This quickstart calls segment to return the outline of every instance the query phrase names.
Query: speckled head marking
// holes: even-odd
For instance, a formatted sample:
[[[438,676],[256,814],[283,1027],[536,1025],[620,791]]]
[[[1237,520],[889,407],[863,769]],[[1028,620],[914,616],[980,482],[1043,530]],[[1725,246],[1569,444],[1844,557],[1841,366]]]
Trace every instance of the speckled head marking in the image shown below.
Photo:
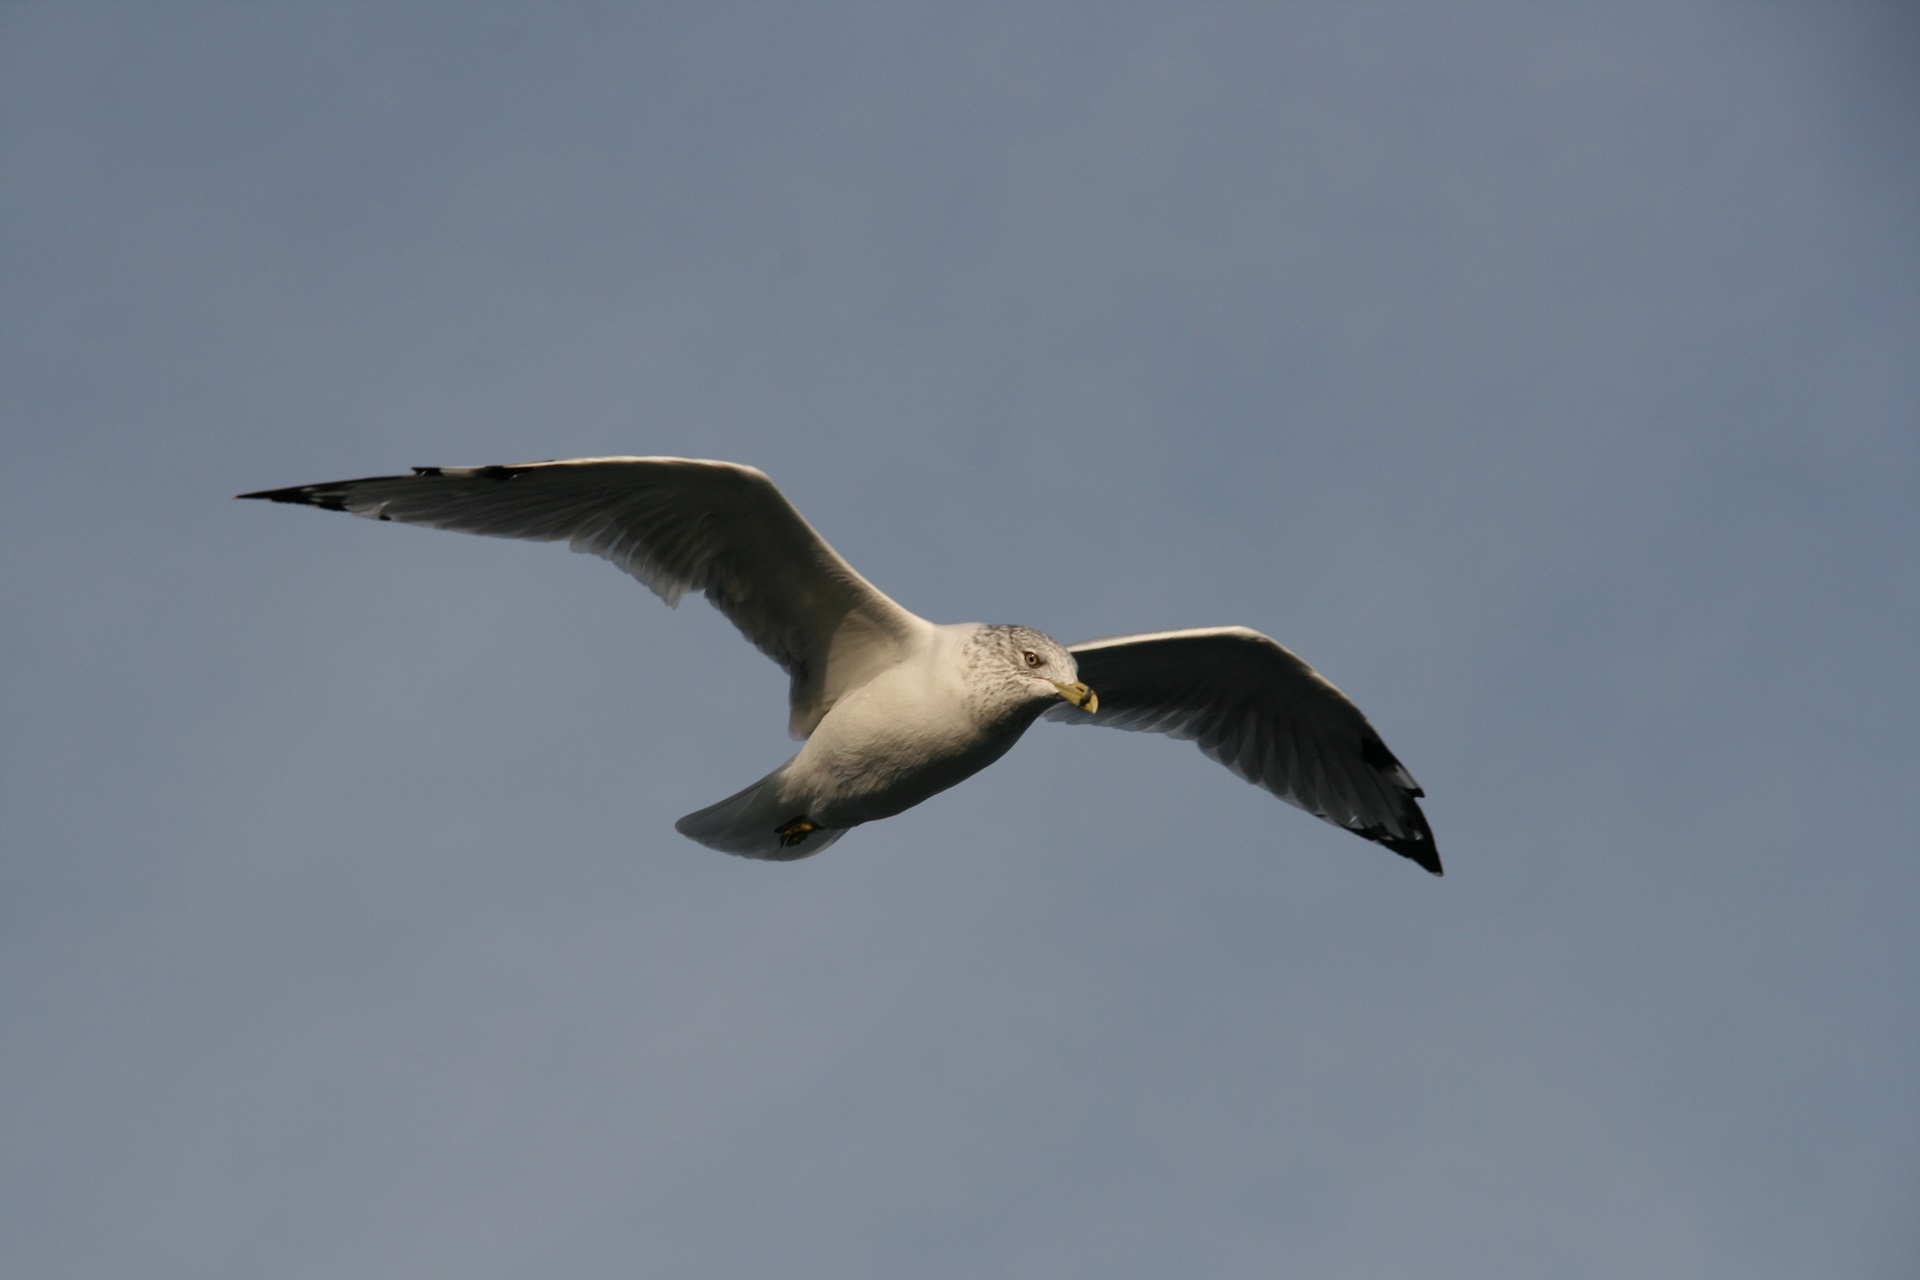
[[[980,628],[966,646],[965,659],[969,684],[988,719],[1029,713],[1033,716],[1064,697],[1073,700],[1067,689],[1085,689],[1078,684],[1077,664],[1071,652],[1043,632],[1019,625],[988,625]]]

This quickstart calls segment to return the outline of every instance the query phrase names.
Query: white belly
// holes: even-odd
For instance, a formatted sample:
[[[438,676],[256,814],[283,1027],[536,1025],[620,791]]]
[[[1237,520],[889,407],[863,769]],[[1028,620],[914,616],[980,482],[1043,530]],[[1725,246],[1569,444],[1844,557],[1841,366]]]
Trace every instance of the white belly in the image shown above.
[[[1023,715],[988,732],[970,713],[961,682],[934,677],[925,665],[904,663],[847,696],[832,708],[785,771],[781,796],[822,827],[841,828],[892,816],[961,781],[1003,756],[1035,718]]]

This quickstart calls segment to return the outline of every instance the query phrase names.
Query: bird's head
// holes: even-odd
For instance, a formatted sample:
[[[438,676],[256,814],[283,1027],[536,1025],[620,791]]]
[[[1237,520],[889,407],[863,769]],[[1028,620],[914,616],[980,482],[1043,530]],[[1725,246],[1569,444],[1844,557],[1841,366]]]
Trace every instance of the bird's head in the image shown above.
[[[1097,711],[1098,699],[1094,691],[1078,679],[1076,660],[1066,648],[1042,632],[1021,626],[997,626],[988,629],[993,662],[1012,680],[1026,691],[1030,700],[1042,703],[1059,698],[1088,713]]]

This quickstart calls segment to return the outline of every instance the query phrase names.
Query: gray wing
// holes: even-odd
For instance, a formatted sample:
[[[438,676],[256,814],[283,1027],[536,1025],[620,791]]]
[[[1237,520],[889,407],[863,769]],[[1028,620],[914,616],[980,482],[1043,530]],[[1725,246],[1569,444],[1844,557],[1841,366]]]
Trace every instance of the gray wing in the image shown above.
[[[1203,752],[1243,778],[1329,822],[1380,843],[1437,875],[1443,871],[1431,831],[1416,799],[1425,794],[1346,695],[1267,635],[1242,627],[1224,627],[1107,638],[1072,646],[1080,677],[1099,697],[1096,715],[1062,702],[1046,713],[1055,720],[1158,733],[1195,741]]]
[[[797,738],[808,735],[836,700],[893,662],[928,623],[899,606],[865,580],[817,534],[764,473],[733,463],[683,459],[623,457],[563,460],[504,466],[415,468],[413,475],[374,477],[249,493],[240,497],[309,505],[366,517],[501,537],[568,542],[571,549],[608,559],[673,605],[688,591],[702,592],[749,640],[790,674],[790,730]]]

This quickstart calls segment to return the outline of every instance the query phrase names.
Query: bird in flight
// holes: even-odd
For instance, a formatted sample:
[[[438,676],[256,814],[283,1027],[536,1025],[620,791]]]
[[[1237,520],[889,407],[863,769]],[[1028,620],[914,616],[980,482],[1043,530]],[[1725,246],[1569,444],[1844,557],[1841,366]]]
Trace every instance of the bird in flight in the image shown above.
[[[1443,868],[1418,798],[1425,794],[1352,701],[1286,648],[1259,632],[1235,626],[1127,635],[1067,646],[1024,626],[932,623],[904,609],[868,582],[828,545],[762,471],[735,463],[675,458],[613,457],[474,467],[417,467],[412,473],[297,486],[238,495],[497,537],[552,541],[607,559],[674,606],[687,591],[699,591],[790,676],[789,731],[805,745],[780,767],[738,793],[678,820],[677,830],[701,844],[751,859],[791,861],[820,852],[854,826],[898,814],[997,761],[1039,717],[1186,738],[1241,777],[1322,819],[1397,852],[1437,876]]]

